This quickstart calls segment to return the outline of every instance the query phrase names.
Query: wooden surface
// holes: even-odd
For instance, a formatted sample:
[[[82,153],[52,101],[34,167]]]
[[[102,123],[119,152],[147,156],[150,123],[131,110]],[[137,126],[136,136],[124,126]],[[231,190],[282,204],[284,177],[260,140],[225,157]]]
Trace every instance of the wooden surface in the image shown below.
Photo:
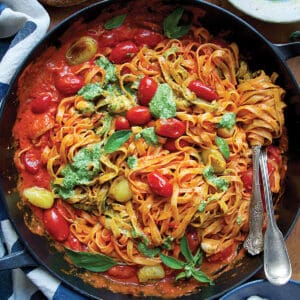
[[[225,0],[211,0],[210,2],[218,5],[223,8],[227,9],[241,17],[260,32],[273,43],[284,43],[289,42],[289,37],[291,33],[297,30],[300,30],[300,22],[285,24],[277,24],[260,21],[241,13]],[[300,217],[287,240],[287,246],[293,268],[292,278],[300,281]],[[58,8],[46,6],[45,7],[49,13],[51,18],[51,23],[50,28],[52,28],[56,25],[63,19],[80,9],[96,1],[89,0],[79,5],[65,8]],[[300,56],[291,59],[287,62],[300,85]]]

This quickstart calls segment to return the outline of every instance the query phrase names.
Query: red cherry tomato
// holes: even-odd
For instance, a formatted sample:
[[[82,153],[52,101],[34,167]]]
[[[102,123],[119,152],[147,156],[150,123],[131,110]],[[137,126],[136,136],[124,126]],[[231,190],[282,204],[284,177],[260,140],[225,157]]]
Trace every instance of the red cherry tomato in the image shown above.
[[[126,117],[122,116],[118,116],[115,121],[115,129],[118,130],[125,130],[130,129],[130,125],[128,119],[127,121]]]
[[[241,178],[242,181],[247,192],[251,192],[252,190],[252,182],[253,174],[253,170],[254,169],[250,168],[246,171],[245,171],[240,174]]]
[[[122,25],[118,27],[110,30],[105,31],[100,37],[99,40],[99,44],[103,47],[113,47],[115,46],[122,41],[128,40],[132,40],[133,36],[134,33],[131,28],[125,25]]]
[[[280,151],[277,147],[273,146],[268,146],[267,149],[268,159],[273,160],[279,165],[281,162],[281,156]]]
[[[202,82],[198,80],[195,80],[191,81],[188,87],[189,89],[197,95],[197,97],[202,98],[205,100],[210,101],[215,100],[218,96],[216,92],[213,88],[202,83]]]
[[[83,79],[79,76],[72,73],[68,73],[64,74],[57,74],[55,77],[55,81],[54,79],[55,86],[58,90],[60,92],[65,95],[71,95],[76,93],[83,87],[84,83]]]
[[[147,124],[150,120],[151,120],[152,116],[148,107],[144,106],[135,106],[127,111],[126,116],[126,117],[130,124],[134,126]]]
[[[235,243],[232,244],[226,248],[206,258],[210,262],[216,263],[225,262],[229,262],[236,254],[236,246]]]
[[[40,156],[37,151],[32,150],[34,149],[28,149],[21,157],[22,161],[26,171],[31,174],[33,175],[38,173],[41,167]]]
[[[168,139],[164,145],[163,143],[163,148],[170,151],[171,152],[175,152],[179,150],[176,147],[176,139]],[[182,147],[188,146],[189,144],[188,142],[184,140],[180,140],[179,142],[179,146]]]
[[[191,231],[187,233],[187,239],[189,247],[192,253],[193,253],[198,249],[200,242],[200,241],[196,232],[195,231]]]
[[[158,86],[158,84],[153,78],[146,76],[142,78],[139,84],[137,95],[137,97],[139,101],[142,105],[147,106],[155,94]]]
[[[116,278],[123,279],[129,278],[135,276],[137,272],[136,268],[132,266],[121,265],[117,265],[115,266],[114,266],[107,271],[108,275],[109,275]]]
[[[145,45],[149,47],[150,48],[154,48],[161,40],[162,42],[163,37],[162,35],[156,32],[150,30],[144,29],[138,29],[134,36],[134,40],[137,45],[141,45],[141,46]]]
[[[38,95],[32,100],[31,105],[31,109],[33,113],[38,114],[46,112],[49,108],[52,101],[52,96],[48,93],[45,93]]]
[[[151,189],[155,194],[165,197],[171,197],[173,192],[173,184],[171,184],[167,178],[158,171],[154,171],[154,172],[148,174],[147,177],[148,183]]]
[[[81,242],[71,233],[70,233],[65,243],[65,247],[66,246],[71,249],[75,251],[82,251],[82,247],[83,249]]]
[[[48,209],[44,211],[43,219],[44,223],[46,229],[49,233],[56,241],[61,241],[59,242],[65,241],[68,237],[70,233],[69,227],[69,223],[66,221],[55,207],[50,208],[52,209]]]
[[[137,54],[138,50],[138,48],[135,43],[134,43],[130,41],[125,41],[117,44],[112,50],[109,56],[109,60],[114,63],[117,64],[121,64],[129,61]]]
[[[181,136],[185,133],[185,123],[175,118],[171,118],[167,119],[160,119],[156,120],[156,123],[155,130],[158,135],[170,138],[177,138]]]

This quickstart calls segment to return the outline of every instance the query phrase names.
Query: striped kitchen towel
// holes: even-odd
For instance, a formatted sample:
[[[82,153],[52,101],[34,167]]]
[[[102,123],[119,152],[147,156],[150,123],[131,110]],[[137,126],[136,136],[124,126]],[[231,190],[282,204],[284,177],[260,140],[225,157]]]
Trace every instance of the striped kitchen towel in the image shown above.
[[[49,16],[45,9],[39,4],[37,0],[0,0],[0,107],[8,90],[9,84],[13,77],[19,65],[31,50],[41,39],[45,34],[49,26]],[[69,289],[62,283],[51,275],[41,267],[36,268],[30,267],[19,269],[0,271],[0,300],[9,300],[46,299],[61,300],[59,299],[81,300],[86,298]],[[3,199],[1,197],[0,202],[0,258],[11,253],[22,250],[23,246],[6,215]]]

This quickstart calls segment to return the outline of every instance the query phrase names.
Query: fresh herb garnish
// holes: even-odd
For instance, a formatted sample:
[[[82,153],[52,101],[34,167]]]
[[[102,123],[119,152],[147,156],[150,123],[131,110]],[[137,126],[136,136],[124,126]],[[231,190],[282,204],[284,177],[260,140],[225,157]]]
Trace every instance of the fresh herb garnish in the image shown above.
[[[215,140],[216,143],[220,151],[226,159],[229,159],[230,153],[229,145],[228,144],[225,139],[222,138],[217,136]]]
[[[78,267],[80,267],[93,272],[104,272],[106,271],[117,264],[113,259],[109,257],[102,254],[95,254],[87,252],[79,252],[73,251],[67,248],[65,248],[67,254],[75,265]]]
[[[138,245],[138,250],[145,256],[152,258],[156,256],[160,253],[160,249],[158,248],[148,248],[144,243],[140,242]]]
[[[235,113],[231,112],[226,112],[228,113],[223,114],[221,121],[217,124],[217,127],[220,128],[220,127],[223,128],[232,129],[236,122],[236,117]]]
[[[122,14],[117,16],[116,16],[108,20],[104,25],[105,29],[109,30],[112,29],[116,28],[122,25],[127,16],[127,14]]]
[[[102,95],[103,91],[103,90],[100,84],[98,83],[89,83],[80,89],[77,94],[81,96],[86,100],[90,100],[91,101],[98,97]]]
[[[107,153],[111,153],[119,149],[130,137],[132,133],[132,131],[130,130],[121,130],[114,132],[109,138],[104,146],[104,151]]]
[[[150,111],[153,116],[157,118],[170,118],[175,116],[176,114],[176,104],[173,99],[172,90],[168,84],[164,83],[159,85],[155,94],[149,104]]]
[[[168,38],[172,38],[177,39],[182,37],[186,34],[187,34],[191,27],[191,23],[190,23],[186,25],[179,25],[179,23],[184,11],[184,9],[179,7],[180,8],[175,9],[172,13],[165,18],[163,24],[164,29],[164,33]]]
[[[186,236],[183,236],[180,242],[180,248],[183,255],[186,261],[182,261],[170,256],[165,255],[160,252],[160,257],[163,263],[172,269],[180,270],[184,270],[176,276],[176,280],[193,277],[200,282],[208,283],[213,286],[212,280],[203,272],[198,269],[202,262],[202,255],[200,247],[194,256],[192,254],[190,250]]]

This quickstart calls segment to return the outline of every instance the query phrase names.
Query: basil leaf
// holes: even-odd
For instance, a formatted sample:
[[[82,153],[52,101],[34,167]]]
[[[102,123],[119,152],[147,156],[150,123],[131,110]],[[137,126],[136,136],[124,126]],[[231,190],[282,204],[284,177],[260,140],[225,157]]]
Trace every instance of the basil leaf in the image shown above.
[[[190,29],[191,25],[191,23],[186,25],[181,25],[183,26],[178,25],[184,11],[184,9],[182,8],[177,8],[169,15],[164,19],[163,25],[164,29],[164,33],[168,38],[172,38],[176,39],[180,38],[186,34],[187,34]]]
[[[122,25],[124,21],[127,16],[127,14],[121,14],[123,15],[119,15],[112,18],[105,23],[104,27],[108,30],[116,28]]]
[[[67,254],[75,265],[78,267],[80,267],[93,272],[104,272],[106,271],[117,264],[113,259],[107,256],[100,254],[96,254],[85,252],[76,252],[71,250],[67,248],[65,248]]]
[[[132,169],[136,168],[136,167],[138,163],[137,157],[135,156],[129,156],[127,160],[127,164],[130,169]]]
[[[103,90],[99,83],[89,83],[80,89],[77,93],[77,94],[81,96],[86,100],[93,100],[98,97],[102,95],[103,91]]]
[[[173,269],[175,269],[179,270],[185,267],[185,263],[173,257],[164,255],[165,254],[160,253],[160,257],[163,263],[169,267]]]
[[[232,129],[236,122],[236,117],[235,113],[231,112],[226,112],[228,113],[223,114],[221,121],[217,124],[218,129],[220,127],[230,129],[228,130]]]
[[[149,104],[150,111],[153,116],[157,118],[170,118],[175,116],[176,114],[176,104],[173,99],[172,90],[168,84],[164,83],[159,85],[155,94]]]
[[[184,272],[180,272],[176,277],[175,279],[176,281],[181,279],[186,278],[186,273]]]
[[[194,257],[193,258],[193,262],[194,266],[200,266],[202,264],[203,256],[201,250],[201,248],[199,247]]]
[[[216,143],[220,151],[226,159],[229,159],[230,155],[230,151],[229,146],[225,139],[222,138],[217,136],[215,140]]]
[[[214,284],[210,278],[203,272],[199,270],[192,269],[192,275],[197,281],[205,283],[209,283],[210,285],[214,285]]]
[[[116,70],[115,65],[110,62],[105,56],[102,56],[96,60],[96,64],[100,67],[105,70],[105,84],[110,81],[111,82],[115,82],[117,79],[116,74]]]
[[[115,132],[109,137],[109,138],[104,146],[104,151],[107,153],[111,153],[119,149],[130,137],[132,133],[131,130],[120,130]]]
[[[180,246],[181,252],[187,261],[189,263],[193,261],[193,257],[189,247],[188,242],[185,234],[180,241]]]
[[[155,132],[155,131],[154,127],[150,127],[142,129],[141,134],[144,139],[145,140],[147,144],[151,145],[155,145],[159,144],[158,138]]]
[[[140,242],[138,245],[138,250],[144,255],[148,257],[152,258],[159,254],[160,250],[159,248],[148,248],[144,243]]]

